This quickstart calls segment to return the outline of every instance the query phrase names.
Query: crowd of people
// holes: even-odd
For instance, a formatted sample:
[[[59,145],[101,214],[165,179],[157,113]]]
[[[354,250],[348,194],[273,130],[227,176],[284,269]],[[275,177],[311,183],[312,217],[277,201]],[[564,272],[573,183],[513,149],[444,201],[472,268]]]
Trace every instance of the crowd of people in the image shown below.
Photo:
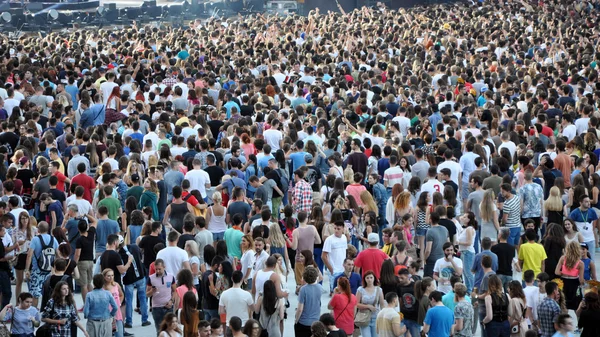
[[[600,108],[598,1],[509,1],[505,2],[455,3],[396,10],[381,7],[322,13],[317,8],[304,16],[254,15],[193,21],[185,29],[146,24],[122,29],[72,30],[10,40],[0,36],[0,178],[2,185],[0,204],[0,318],[11,323],[8,333],[15,337],[130,336],[133,325],[152,326],[159,337],[281,337],[287,320],[292,322],[295,337],[423,337],[534,337],[600,336],[600,304],[595,259],[599,246],[600,182]]]

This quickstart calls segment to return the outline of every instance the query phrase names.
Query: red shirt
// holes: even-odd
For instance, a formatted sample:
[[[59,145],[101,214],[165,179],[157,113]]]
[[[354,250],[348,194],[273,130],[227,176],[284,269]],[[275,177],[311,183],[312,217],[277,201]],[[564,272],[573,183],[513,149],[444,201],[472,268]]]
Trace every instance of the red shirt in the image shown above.
[[[335,319],[336,326],[340,329],[344,330],[348,336],[351,336],[354,330],[354,310],[357,304],[357,300],[355,295],[351,294],[350,300],[346,294],[337,293],[333,296],[329,304],[333,307],[333,312]]]
[[[65,186],[66,176],[59,171],[58,171],[53,175],[56,176],[58,179],[57,187],[56,185],[57,190],[64,192],[65,190]]]
[[[546,126],[542,126],[542,131],[541,133],[549,138],[555,135],[553,131],[550,127]],[[530,130],[529,132],[530,136],[536,135],[534,130]]]
[[[186,201],[188,203],[194,207],[199,203],[197,199],[192,195],[188,196],[190,197],[186,199],[186,195],[187,197],[190,193],[186,191],[183,191],[182,194],[182,199]]]
[[[92,203],[93,200],[91,192],[96,186],[96,184],[93,178],[84,173],[80,173],[73,177],[71,181],[72,184],[77,184],[83,187],[84,189],[83,199],[87,200],[88,202]]]
[[[379,249],[373,249],[369,248],[360,252],[355,260],[355,266],[361,268],[361,277],[368,271],[373,271],[378,280],[380,276],[380,272],[382,265],[385,260],[389,258],[388,255]]]

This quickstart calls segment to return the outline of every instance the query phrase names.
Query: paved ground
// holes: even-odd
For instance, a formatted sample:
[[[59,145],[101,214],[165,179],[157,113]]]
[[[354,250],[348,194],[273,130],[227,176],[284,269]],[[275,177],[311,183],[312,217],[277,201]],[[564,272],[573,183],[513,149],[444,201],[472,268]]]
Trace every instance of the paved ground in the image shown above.
[[[295,285],[295,281],[292,273],[288,280],[288,287],[290,291],[289,300],[291,306],[288,310],[288,318],[285,322],[284,327],[284,332],[286,336],[293,336],[293,323],[295,310],[297,306],[297,297],[294,293]],[[133,321],[133,329],[127,329],[125,330],[133,334],[137,337],[150,337],[155,336],[155,330],[154,325],[143,327],[141,325],[141,316],[134,312]],[[327,305],[330,298],[327,291],[322,293],[321,312],[323,313],[328,312]],[[75,297],[78,307],[81,307],[83,302],[80,294],[75,294]],[[328,275],[325,275],[325,278],[323,286],[327,289],[329,289]],[[600,253],[597,253],[595,259],[596,266],[600,264]],[[521,279],[521,273],[514,273],[514,279]],[[153,322],[151,313],[149,316],[150,321]],[[476,335],[479,336],[479,330]],[[84,315],[80,314],[80,318]],[[14,291],[14,285],[13,287],[13,293]],[[83,335],[79,334],[80,337]]]

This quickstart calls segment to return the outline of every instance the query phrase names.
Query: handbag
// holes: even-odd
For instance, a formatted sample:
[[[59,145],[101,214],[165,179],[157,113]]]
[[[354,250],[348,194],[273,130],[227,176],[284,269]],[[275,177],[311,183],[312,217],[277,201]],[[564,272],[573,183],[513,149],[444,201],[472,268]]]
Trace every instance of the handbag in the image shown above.
[[[36,330],[35,335],[37,337],[52,337],[52,324],[48,323],[45,323],[45,324],[41,326]],[[50,313],[54,312],[54,301],[53,303],[50,312]],[[52,317],[51,313],[48,317]]]
[[[6,326],[5,322],[2,322],[2,325],[0,327],[0,337],[10,337],[11,335],[9,328]]]
[[[522,309],[522,316],[520,320],[515,322],[511,323],[510,328],[511,334],[519,334],[520,332],[520,325],[525,315],[525,308],[522,307],[522,304],[519,304]]]
[[[370,325],[372,314],[371,310],[365,309],[360,309],[356,312],[355,317],[354,324],[359,327],[366,327]],[[376,299],[375,306],[377,306],[379,301],[379,287],[377,287],[376,290]]]

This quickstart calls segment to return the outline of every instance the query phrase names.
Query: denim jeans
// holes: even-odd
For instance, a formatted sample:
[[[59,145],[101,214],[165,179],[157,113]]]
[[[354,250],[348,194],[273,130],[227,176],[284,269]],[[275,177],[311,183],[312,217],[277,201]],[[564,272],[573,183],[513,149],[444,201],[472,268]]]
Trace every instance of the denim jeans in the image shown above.
[[[219,232],[221,233],[212,233],[213,239],[213,241],[220,241],[224,239],[224,232]]]
[[[474,276],[471,271],[474,259],[475,254],[472,252],[464,249],[461,253],[461,259],[463,263],[463,274],[465,282],[465,286],[467,287],[467,292],[469,295],[472,291],[474,286]]]
[[[593,241],[589,241],[585,242],[588,246],[588,251],[590,254],[592,259],[596,258],[595,257],[596,249],[596,243],[594,239]]]
[[[114,333],[114,337],[124,337],[124,325],[122,320],[116,320],[116,332]]]
[[[8,304],[10,303],[12,295],[11,286],[10,275],[8,272],[4,271],[0,271],[0,292],[2,295],[2,308],[3,308]]]
[[[368,326],[364,327],[360,327],[361,337],[376,337],[378,336],[376,330],[376,319],[377,315],[376,313],[372,313],[371,321],[370,322]]]
[[[337,273],[333,272],[335,273],[330,274],[329,285],[330,283],[330,292],[333,292],[334,288],[338,285],[335,284],[335,279],[343,274],[343,272],[339,272]]]
[[[410,336],[420,336],[420,331],[421,327],[417,322],[412,320],[405,319],[401,322],[407,327],[407,331],[412,335]]]
[[[313,251],[314,251],[314,258],[316,265],[317,263],[318,268],[321,272],[322,275],[324,271],[324,263],[322,259],[322,248],[317,248],[316,246]]]
[[[486,337],[510,337],[510,325],[508,321],[509,320],[502,321],[504,322],[490,321],[490,322],[486,324]]]
[[[482,306],[484,304],[480,303],[479,304],[479,305],[477,313],[477,318],[478,316],[481,332],[481,337],[488,337],[487,332],[486,324],[483,323],[483,321],[486,315],[484,307],[482,311],[481,305]],[[475,331],[472,332],[475,333]]]
[[[519,243],[521,231],[521,226],[516,226],[518,227],[509,227],[510,233],[507,243],[516,247]]]
[[[211,319],[214,318],[219,318],[220,320],[220,317],[218,313],[218,309],[204,309],[205,319],[206,320],[210,322]]]
[[[142,317],[142,322],[148,322],[148,307],[147,303],[145,290],[146,286],[146,280],[147,279],[143,278],[131,284],[125,286],[126,310],[125,323],[132,325],[133,303],[134,290],[137,290],[137,297],[140,304],[140,309]]]
[[[158,334],[159,332],[161,323],[168,312],[173,312],[173,308],[169,309],[162,307],[155,307],[153,308],[152,309],[152,314],[154,321],[155,327]]]
[[[480,227],[474,232],[476,232],[474,240],[474,246],[475,254],[478,254],[480,251],[480,244],[481,240],[480,236],[481,232],[481,228]]]
[[[497,274],[501,281],[505,292],[508,292],[508,288],[509,284],[513,279],[512,276],[507,275]]]

